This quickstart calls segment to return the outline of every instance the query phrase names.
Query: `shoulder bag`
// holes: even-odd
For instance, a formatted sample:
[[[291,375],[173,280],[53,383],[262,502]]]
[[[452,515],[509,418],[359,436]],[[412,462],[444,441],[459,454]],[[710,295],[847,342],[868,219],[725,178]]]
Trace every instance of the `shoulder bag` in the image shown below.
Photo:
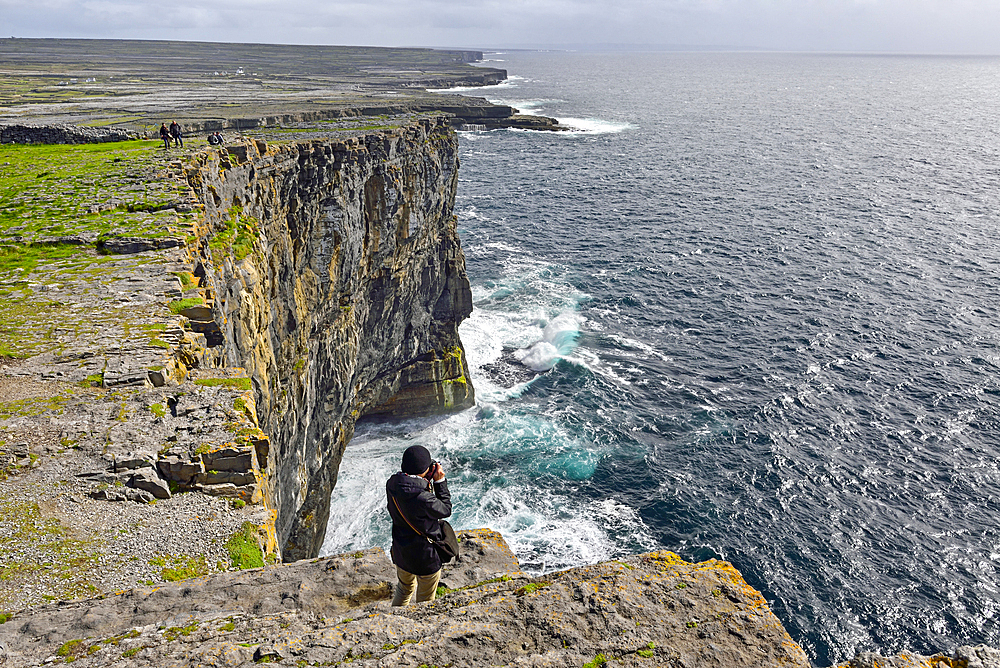
[[[423,537],[434,546],[443,564],[453,560],[460,561],[459,547],[456,535],[450,523],[445,520],[440,520],[440,524],[444,538],[443,540],[437,540],[433,539],[417,529],[413,525],[402,511],[395,497],[391,497],[400,515],[415,532]]]

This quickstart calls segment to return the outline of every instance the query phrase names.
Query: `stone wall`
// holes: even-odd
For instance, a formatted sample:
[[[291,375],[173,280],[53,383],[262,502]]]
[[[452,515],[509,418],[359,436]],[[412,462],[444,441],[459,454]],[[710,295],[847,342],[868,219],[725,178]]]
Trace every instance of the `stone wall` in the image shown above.
[[[415,416],[460,409],[475,403],[457,325],[471,312],[472,302],[453,211],[457,179],[457,142],[446,118],[439,117],[361,137],[321,140],[276,146],[254,140],[202,153],[182,169],[204,208],[196,273],[209,307],[191,327],[207,335],[217,366],[244,367],[253,380],[259,425],[270,438],[265,492],[277,513],[276,534],[286,562],[316,555],[322,543],[341,457],[359,417],[368,414]],[[219,239],[229,239],[241,252],[218,253]]]
[[[139,133],[128,129],[109,127],[83,127],[71,125],[40,125],[18,124],[1,124],[0,129],[0,144],[77,144],[128,141],[141,138]]]

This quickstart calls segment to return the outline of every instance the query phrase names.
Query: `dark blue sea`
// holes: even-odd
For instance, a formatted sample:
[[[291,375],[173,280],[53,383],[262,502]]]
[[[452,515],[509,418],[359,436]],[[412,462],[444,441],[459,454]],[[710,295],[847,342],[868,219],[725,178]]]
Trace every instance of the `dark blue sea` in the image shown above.
[[[463,92],[559,119],[576,130],[562,134],[518,131],[463,132],[457,213],[476,309],[460,330],[472,366],[479,406],[445,419],[361,425],[341,469],[324,553],[390,543],[383,487],[407,445],[423,442],[445,465],[455,498],[455,527],[493,527],[505,535],[527,571],[544,572],[653,549],[671,549],[688,560],[727,559],[758,589],[817,666],[848,660],[861,650],[934,652],[974,643],[1000,644],[1000,242],[1000,58],[721,53],[606,54],[511,52],[490,55],[487,64],[508,69],[511,79],[500,86]]]

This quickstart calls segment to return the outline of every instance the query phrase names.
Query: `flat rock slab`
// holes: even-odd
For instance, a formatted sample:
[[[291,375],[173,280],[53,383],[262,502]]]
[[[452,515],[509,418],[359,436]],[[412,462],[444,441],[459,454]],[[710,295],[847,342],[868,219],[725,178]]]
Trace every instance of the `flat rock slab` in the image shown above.
[[[437,601],[393,609],[387,602],[395,571],[379,549],[173,584],[154,590],[134,590],[106,599],[51,606],[0,626],[0,640],[7,649],[7,665],[20,666],[70,654],[80,666],[248,666],[263,662],[291,665],[431,666],[580,666],[601,657],[622,666],[810,666],[802,649],[790,639],[759,593],[749,587],[728,563],[713,561],[693,565],[666,551],[530,578],[522,574],[499,534],[484,530],[463,534],[464,560],[443,575],[452,590]]]
[[[388,602],[396,576],[394,567],[381,549],[373,548],[363,551],[243,571],[230,572],[149,588],[135,588],[113,596],[44,606],[22,614],[0,626],[0,666],[35,666],[58,653],[59,648],[76,640],[112,638],[138,628],[168,628],[233,616],[255,618],[294,613],[323,617],[339,615],[377,601]],[[442,580],[455,589],[500,576],[528,578],[519,569],[518,562],[500,535],[488,529],[459,532],[463,555],[461,562],[447,565]],[[102,652],[103,660],[88,665],[111,665],[114,657]]]
[[[790,638],[763,599],[729,563],[713,560],[692,565],[669,552],[655,552],[532,578],[523,573],[503,539],[492,530],[461,531],[463,561],[446,567],[442,580],[450,590],[435,601],[393,609],[388,601],[395,576],[394,568],[380,548],[179,582],[152,589],[135,589],[110,597],[52,605],[20,614],[0,626],[0,665],[5,668],[73,662],[81,666],[163,667],[284,665],[428,666],[527,666],[732,667],[811,666],[803,650]],[[985,647],[961,647],[951,655],[923,656],[909,653],[888,658],[865,652],[841,668],[1000,668],[1000,651]]]

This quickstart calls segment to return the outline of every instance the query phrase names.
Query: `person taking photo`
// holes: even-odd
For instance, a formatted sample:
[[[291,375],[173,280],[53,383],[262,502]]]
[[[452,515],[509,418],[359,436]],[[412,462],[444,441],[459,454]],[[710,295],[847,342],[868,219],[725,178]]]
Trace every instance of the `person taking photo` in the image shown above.
[[[451,516],[452,506],[444,471],[440,464],[432,459],[428,449],[415,444],[404,451],[400,471],[391,476],[386,483],[387,505],[392,521],[392,544],[390,555],[396,569],[398,578],[392,602],[393,607],[409,605],[415,589],[417,602],[434,600],[441,575],[442,562],[434,544],[427,539],[444,540],[440,520]]]

